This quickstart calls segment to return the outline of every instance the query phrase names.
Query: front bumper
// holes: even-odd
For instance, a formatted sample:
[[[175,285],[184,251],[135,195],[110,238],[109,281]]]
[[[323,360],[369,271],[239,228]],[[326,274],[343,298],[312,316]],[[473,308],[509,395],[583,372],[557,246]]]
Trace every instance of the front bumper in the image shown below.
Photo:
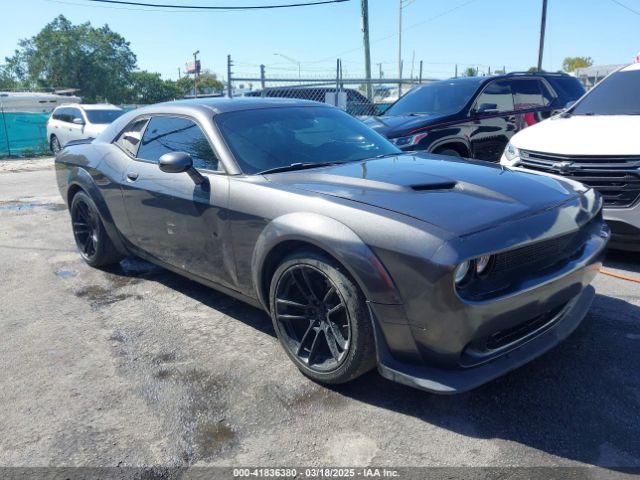
[[[453,394],[460,393],[473,389],[525,364],[551,349],[571,334],[581,322],[585,316],[595,295],[595,289],[590,286],[583,290],[564,313],[563,317],[559,319],[550,327],[517,348],[491,361],[475,367],[456,369],[447,369],[424,365],[418,365],[397,361],[391,353],[379,329],[375,329],[378,354],[378,369],[381,375],[390,380],[434,393],[443,394]]]
[[[570,334],[584,318],[594,296],[594,290],[590,285],[601,265],[608,239],[608,230],[600,220],[592,228],[602,228],[601,235],[594,232],[586,243],[580,256],[569,261],[556,271],[522,282],[517,291],[491,300],[475,302],[434,301],[444,306],[436,311],[421,303],[426,323],[419,325],[408,320],[403,312],[409,308],[407,304],[398,306],[369,304],[376,331],[379,371],[386,378],[435,393],[452,394],[467,391],[506,373],[524,364],[551,349]],[[497,334],[508,339],[497,346],[489,343]]]
[[[603,215],[606,222],[610,225],[612,232],[612,237],[609,247],[615,249],[634,251],[640,251],[640,200],[635,205],[629,208],[604,208]]]

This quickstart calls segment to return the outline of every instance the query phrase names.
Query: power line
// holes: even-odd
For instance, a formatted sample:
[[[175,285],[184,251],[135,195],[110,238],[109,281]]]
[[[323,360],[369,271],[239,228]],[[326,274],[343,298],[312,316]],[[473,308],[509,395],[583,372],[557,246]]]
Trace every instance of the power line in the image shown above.
[[[218,6],[196,5],[187,5],[165,4],[139,2],[126,0],[85,0],[89,2],[109,4],[159,8],[178,9],[201,10],[246,10],[269,9],[274,9],[300,7],[329,4],[347,2],[351,0],[321,0],[309,2],[272,5],[256,5],[234,6]]]
[[[637,15],[640,15],[640,11],[634,9],[622,3],[617,0],[611,0],[612,2],[629,11]]]

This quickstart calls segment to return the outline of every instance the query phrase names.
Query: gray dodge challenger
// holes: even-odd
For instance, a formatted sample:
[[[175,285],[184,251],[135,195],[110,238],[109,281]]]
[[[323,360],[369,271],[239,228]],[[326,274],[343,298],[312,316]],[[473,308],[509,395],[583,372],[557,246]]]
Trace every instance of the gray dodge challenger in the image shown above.
[[[610,232],[602,219],[602,200],[594,190],[567,179],[541,175],[477,161],[401,151],[367,126],[336,108],[313,102],[278,99],[197,99],[160,104],[135,110],[119,118],[96,138],[69,144],[56,158],[57,182],[70,211],[73,234],[82,258],[94,268],[116,263],[125,256],[138,256],[268,311],[283,349],[302,372],[315,381],[329,384],[346,383],[376,366],[383,377],[432,392],[454,393],[472,389],[529,361],[558,344],[577,327],[586,314],[595,292],[590,284],[600,265]]]

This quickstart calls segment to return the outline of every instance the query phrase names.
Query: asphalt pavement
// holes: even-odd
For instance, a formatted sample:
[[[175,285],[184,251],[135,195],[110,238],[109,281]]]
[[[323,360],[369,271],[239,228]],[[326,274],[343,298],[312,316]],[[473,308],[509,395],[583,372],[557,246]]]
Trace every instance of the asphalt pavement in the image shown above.
[[[234,465],[523,466],[601,466],[614,471],[640,465],[640,284],[600,274],[594,282],[598,293],[587,319],[567,341],[537,360],[477,390],[457,396],[437,396],[389,382],[373,371],[350,384],[331,389],[316,384],[299,374],[280,347],[266,313],[143,261],[128,260],[107,272],[86,267],[76,252],[68,215],[56,188],[52,160],[0,161],[0,393],[0,466],[52,466]],[[610,253],[605,264],[608,270],[640,278],[640,254]]]

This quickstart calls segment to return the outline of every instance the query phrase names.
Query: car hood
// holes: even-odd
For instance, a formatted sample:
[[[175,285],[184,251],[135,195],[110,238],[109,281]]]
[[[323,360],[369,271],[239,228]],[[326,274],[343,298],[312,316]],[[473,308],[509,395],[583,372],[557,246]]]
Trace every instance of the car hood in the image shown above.
[[[564,203],[579,195],[585,188],[578,183],[528,172],[511,170],[496,164],[462,160],[419,153],[349,163],[315,169],[266,175],[269,181],[302,190],[342,198],[392,211],[418,219],[457,235],[473,233],[509,221],[525,217]]]
[[[386,115],[374,117],[368,117],[363,119],[364,123],[379,133],[389,138],[393,138],[399,136],[407,135],[412,131],[416,129],[428,126],[445,121],[450,117],[450,115],[432,114],[421,114],[419,115],[400,115],[394,116],[390,115]]]
[[[638,136],[640,129],[640,115],[612,116],[586,116],[578,115],[564,118],[560,115],[523,130],[512,138],[511,142],[515,147],[527,150],[564,155],[640,155],[640,140]]]

